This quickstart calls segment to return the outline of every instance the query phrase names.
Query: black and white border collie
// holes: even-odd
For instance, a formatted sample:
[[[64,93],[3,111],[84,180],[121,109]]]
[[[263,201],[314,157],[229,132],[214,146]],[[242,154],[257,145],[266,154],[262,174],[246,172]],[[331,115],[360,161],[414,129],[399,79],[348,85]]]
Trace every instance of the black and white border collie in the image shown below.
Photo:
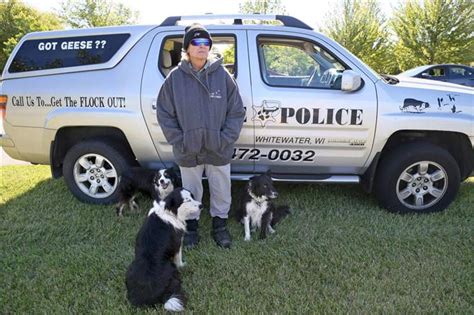
[[[126,274],[127,297],[131,304],[138,307],[153,306],[157,304],[164,304],[164,308],[168,311],[184,311],[185,297],[177,267],[182,267],[184,264],[182,260],[182,238],[184,234],[186,225],[185,220],[202,208],[201,203],[195,200],[190,192],[182,188],[177,188],[162,201],[154,201],[154,206],[149,212],[147,217],[136,238],[135,251],[135,257]]]
[[[278,197],[278,193],[274,187],[271,176],[270,171],[268,171],[261,175],[251,177],[245,188],[244,194],[242,199],[242,203],[237,212],[237,220],[244,224],[245,235],[244,240],[249,242],[251,239],[250,231],[255,231],[258,227],[260,230],[260,239],[265,239],[268,233],[274,233],[275,225],[291,212],[289,206],[275,206],[272,200]]]
[[[151,170],[138,167],[132,167],[124,172],[121,177],[119,187],[119,201],[116,207],[117,216],[122,216],[124,207],[128,204],[129,208],[133,210],[138,210],[138,205],[135,200],[137,192],[141,192],[151,196],[153,200],[161,201],[176,188],[181,187],[180,180],[172,168],[157,170]]]

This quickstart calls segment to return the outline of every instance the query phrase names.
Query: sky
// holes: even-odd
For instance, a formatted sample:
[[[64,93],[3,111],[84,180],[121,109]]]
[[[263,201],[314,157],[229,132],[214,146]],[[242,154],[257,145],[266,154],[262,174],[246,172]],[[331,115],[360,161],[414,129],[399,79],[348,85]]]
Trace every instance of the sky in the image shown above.
[[[239,11],[239,4],[244,3],[246,0],[181,0],[167,1],[133,0],[115,0],[113,1],[122,3],[131,9],[139,12],[139,18],[137,24],[160,24],[167,16],[199,15],[207,13],[222,14],[237,14]],[[337,0],[282,0],[281,3],[286,9],[288,14],[297,18],[316,29],[322,26],[325,17],[339,1]],[[62,0],[25,0],[23,1],[42,11],[52,11],[58,8]],[[382,10],[386,15],[390,14],[394,1],[380,1]],[[308,3],[312,3],[311,8],[308,8]]]

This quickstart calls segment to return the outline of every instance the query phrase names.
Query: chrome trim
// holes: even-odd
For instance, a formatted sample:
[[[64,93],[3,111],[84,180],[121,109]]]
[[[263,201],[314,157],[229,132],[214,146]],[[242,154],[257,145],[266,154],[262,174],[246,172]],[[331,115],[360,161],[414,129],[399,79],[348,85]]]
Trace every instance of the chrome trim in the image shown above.
[[[318,176],[321,177],[320,175],[315,175],[316,178],[312,179],[305,175],[306,178],[298,178],[298,175],[294,175],[294,177],[290,178],[278,178],[278,175],[272,176],[273,181],[278,182],[286,182],[309,183],[326,183],[343,184],[341,183],[348,184],[360,184],[360,177],[356,175],[333,175],[326,178],[317,178]],[[231,177],[232,180],[242,181],[246,181],[250,179],[250,177],[254,176],[259,174],[232,174]]]

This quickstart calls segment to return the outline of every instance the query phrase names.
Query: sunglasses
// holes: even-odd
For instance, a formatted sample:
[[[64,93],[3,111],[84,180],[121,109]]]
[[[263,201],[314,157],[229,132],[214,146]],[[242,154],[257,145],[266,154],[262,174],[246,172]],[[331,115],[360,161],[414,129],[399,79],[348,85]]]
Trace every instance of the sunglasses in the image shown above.
[[[210,46],[211,42],[209,39],[205,38],[195,38],[197,39],[192,39],[190,42],[191,45],[196,46],[204,45],[205,46]]]

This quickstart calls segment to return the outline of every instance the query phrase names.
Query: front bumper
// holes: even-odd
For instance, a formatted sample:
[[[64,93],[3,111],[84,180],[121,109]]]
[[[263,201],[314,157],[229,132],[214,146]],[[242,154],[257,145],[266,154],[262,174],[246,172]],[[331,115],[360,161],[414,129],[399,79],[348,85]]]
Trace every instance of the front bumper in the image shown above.
[[[5,134],[0,134],[0,147],[15,147],[15,145],[12,139],[10,138]]]

